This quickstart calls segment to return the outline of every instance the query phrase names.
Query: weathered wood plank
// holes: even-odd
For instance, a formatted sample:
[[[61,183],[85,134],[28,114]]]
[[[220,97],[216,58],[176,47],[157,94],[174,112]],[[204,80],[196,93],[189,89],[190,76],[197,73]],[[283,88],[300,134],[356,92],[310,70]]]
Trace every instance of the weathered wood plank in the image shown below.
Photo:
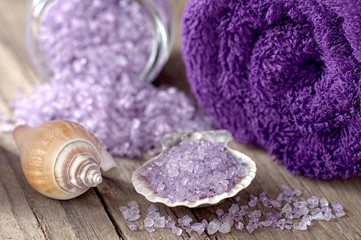
[[[13,170],[12,170],[7,161],[5,161],[6,158],[4,149],[0,148],[0,167],[1,171],[0,178],[0,201],[1,205],[0,218],[0,239],[46,239],[41,229],[38,221],[34,214],[18,181]]]
[[[6,194],[10,202],[19,202],[18,196],[24,196],[31,209],[33,216],[35,216],[46,238],[51,239],[120,239],[102,204],[94,190],[92,189],[80,197],[66,201],[59,201],[50,199],[37,193],[27,182],[21,168],[19,157],[12,151],[8,149],[0,154],[0,160],[1,164],[8,164],[12,172],[8,173],[12,175],[11,182],[19,185],[15,190],[17,195],[12,195]],[[17,213],[17,221],[24,222],[26,214]],[[29,230],[30,232],[38,229],[37,227]],[[10,149],[15,150],[13,145]],[[0,168],[3,172],[3,168]]]

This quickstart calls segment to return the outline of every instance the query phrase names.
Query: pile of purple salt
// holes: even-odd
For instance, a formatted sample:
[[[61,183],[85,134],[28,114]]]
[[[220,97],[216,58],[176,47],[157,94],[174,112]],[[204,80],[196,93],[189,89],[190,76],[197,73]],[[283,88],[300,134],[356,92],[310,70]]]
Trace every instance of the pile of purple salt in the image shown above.
[[[214,143],[208,140],[184,140],[163,153],[158,159],[151,164],[147,165],[139,171],[139,174],[147,179],[153,189],[158,195],[168,198],[173,202],[183,201],[185,200],[194,201],[219,195],[227,191],[235,185],[240,179],[248,174],[248,165],[241,159],[236,157],[225,147],[224,143]]]
[[[211,120],[205,116],[185,94],[172,87],[168,88],[157,88],[152,85],[138,81],[138,76],[146,64],[152,49],[153,39],[153,33],[151,24],[143,8],[137,1],[117,0],[108,1],[94,0],[58,0],[53,2],[48,11],[42,19],[39,32],[39,42],[46,61],[53,72],[51,82],[34,87],[31,97],[20,97],[13,103],[14,117],[17,122],[34,126],[53,119],[65,119],[74,121],[79,123],[94,133],[105,146],[111,154],[133,157],[139,157],[144,151],[153,154],[159,152],[161,139],[163,135],[170,132],[204,130],[212,128]]]
[[[325,197],[319,198],[312,196],[304,200],[299,197],[303,194],[300,190],[294,190],[287,186],[283,186],[283,191],[274,199],[268,197],[266,192],[262,192],[258,196],[250,195],[250,199],[247,205],[239,205],[240,196],[233,198],[233,202],[226,213],[222,208],[216,210],[216,217],[209,222],[205,219],[197,222],[193,222],[193,218],[187,215],[180,218],[175,221],[169,216],[161,216],[156,206],[152,203],[146,212],[146,216],[139,227],[135,224],[128,225],[131,230],[144,228],[149,232],[153,232],[158,228],[163,228],[170,229],[175,235],[180,236],[184,230],[189,234],[193,232],[200,235],[206,232],[210,235],[217,233],[229,233],[232,228],[240,231],[246,229],[249,233],[253,233],[256,229],[266,227],[278,228],[282,230],[286,229],[305,230],[311,225],[312,221],[320,220],[329,221],[336,217],[341,217],[345,215],[343,207],[340,203],[334,201],[330,203]],[[133,210],[133,214],[129,216],[129,207],[123,206],[119,208],[126,219],[139,219],[139,207]],[[130,202],[128,206],[135,206],[134,202]]]

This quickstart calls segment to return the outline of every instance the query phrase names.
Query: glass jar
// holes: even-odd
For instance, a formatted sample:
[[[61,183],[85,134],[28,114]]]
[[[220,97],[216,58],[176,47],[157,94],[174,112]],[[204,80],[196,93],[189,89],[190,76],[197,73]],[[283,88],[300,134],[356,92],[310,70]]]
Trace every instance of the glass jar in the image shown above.
[[[142,81],[150,82],[155,79],[167,60],[172,48],[176,31],[175,16],[175,0],[31,0],[28,10],[27,35],[28,49],[35,68],[43,79],[50,80],[61,71],[66,74],[72,71],[76,74],[83,71],[85,65],[89,65],[88,70],[94,72],[102,71],[113,74],[125,72]]]

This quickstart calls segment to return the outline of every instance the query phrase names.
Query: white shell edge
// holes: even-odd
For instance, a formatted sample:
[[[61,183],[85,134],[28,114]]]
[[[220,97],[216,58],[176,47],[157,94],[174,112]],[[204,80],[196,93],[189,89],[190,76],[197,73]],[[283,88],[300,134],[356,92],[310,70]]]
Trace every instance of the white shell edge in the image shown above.
[[[145,166],[150,164],[157,160],[162,153],[171,147],[169,144],[166,148],[163,144],[163,151],[158,155],[148,161],[136,170],[133,174],[131,179],[136,191],[140,194],[144,196],[148,201],[156,203],[162,203],[170,207],[185,206],[191,208],[200,207],[204,207],[216,204],[225,199],[230,198],[234,196],[239,192],[245,188],[248,187],[255,177],[257,168],[255,162],[248,156],[244,154],[237,150],[231,148],[227,145],[233,139],[231,134],[225,130],[217,130],[215,131],[210,131],[191,133],[177,133],[177,137],[184,139],[185,137],[189,139],[200,139],[205,138],[213,142],[224,142],[227,149],[238,158],[242,158],[247,164],[249,168],[249,172],[247,176],[241,178],[239,182],[233,186],[230,190],[220,195],[214,196],[210,198],[205,198],[194,202],[192,201],[184,201],[172,202],[167,198],[159,196],[157,194],[151,187],[147,180],[138,174],[139,170]],[[217,137],[215,138],[209,137],[209,135],[222,136],[224,137]],[[170,137],[175,138],[169,134],[164,137],[165,138]]]

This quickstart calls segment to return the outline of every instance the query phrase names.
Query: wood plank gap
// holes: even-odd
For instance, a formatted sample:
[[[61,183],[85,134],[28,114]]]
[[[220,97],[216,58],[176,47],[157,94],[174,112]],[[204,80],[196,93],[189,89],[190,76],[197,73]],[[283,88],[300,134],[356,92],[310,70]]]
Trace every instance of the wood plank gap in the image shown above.
[[[108,210],[108,207],[105,202],[103,196],[102,196],[97,188],[94,188],[95,192],[99,199],[107,215],[114,227],[120,239],[126,239],[123,236],[123,234],[120,228],[118,228],[114,219]]]
[[[34,211],[31,205],[29,204],[30,207],[39,225],[41,230],[44,235],[44,237],[46,240],[50,240],[49,236],[47,232],[50,230],[48,229],[46,224],[43,225],[38,216]]]

